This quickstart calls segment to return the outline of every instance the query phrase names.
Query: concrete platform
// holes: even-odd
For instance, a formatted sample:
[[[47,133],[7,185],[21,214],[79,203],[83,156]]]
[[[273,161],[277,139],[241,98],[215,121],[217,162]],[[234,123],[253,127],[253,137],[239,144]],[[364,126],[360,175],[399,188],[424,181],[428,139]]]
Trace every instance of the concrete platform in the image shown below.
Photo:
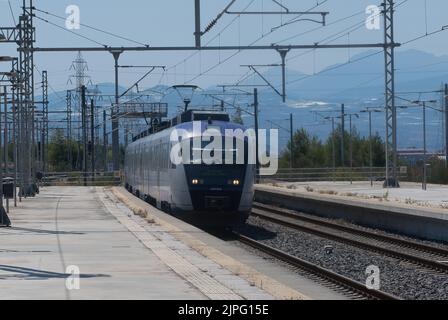
[[[384,204],[395,205],[405,205],[411,208],[446,209],[445,213],[448,214],[448,185],[440,185],[428,184],[426,192],[422,190],[422,183],[400,182],[401,188],[384,189],[382,182],[374,182],[373,188],[369,182],[353,182],[353,185],[349,182],[336,182],[322,181],[320,182],[294,183],[282,182],[276,183],[275,186],[297,192],[307,192],[324,195],[335,195],[339,197],[346,197],[354,200],[358,199],[363,200],[373,200]]]
[[[205,232],[195,227],[158,210],[130,194],[124,188],[114,188],[114,194],[134,211],[144,216],[146,220],[154,223],[169,234],[178,239],[201,254],[228,270],[267,292],[278,299],[348,300],[347,297],[307,278],[299,275],[291,269],[264,258],[243,248],[238,244],[232,241],[224,241]],[[155,227],[150,224],[146,224],[146,229]]]
[[[370,183],[312,182],[310,183],[281,183],[256,185],[256,197],[257,201],[265,202],[280,203],[288,208],[331,218],[343,219],[369,227],[377,228],[410,236],[429,240],[448,241],[448,209],[445,205],[448,200],[448,186],[428,185],[428,191],[421,191],[421,185],[409,183],[403,183],[400,189],[384,189],[378,184],[371,188]]]
[[[168,299],[172,300],[187,299],[199,300],[204,299],[268,299],[273,297],[249,283],[225,270],[219,273],[228,282],[232,283],[233,287],[215,279],[201,270],[199,266],[186,262],[185,257],[191,253],[179,241],[167,238],[163,231],[158,230],[159,237],[167,239],[161,242],[132,219],[130,211],[121,210],[117,205],[115,200],[107,196],[103,188],[63,187],[44,188],[38,197],[24,200],[18,208],[12,208],[10,215],[14,227],[0,229],[0,299],[157,299]],[[76,278],[72,273],[71,265],[80,269],[79,290]],[[165,244],[170,241],[170,247],[179,248],[179,253],[174,254],[172,249]],[[182,266],[184,274],[179,272],[179,265]],[[200,257],[194,256],[201,263]],[[149,249],[147,243],[152,244]]]

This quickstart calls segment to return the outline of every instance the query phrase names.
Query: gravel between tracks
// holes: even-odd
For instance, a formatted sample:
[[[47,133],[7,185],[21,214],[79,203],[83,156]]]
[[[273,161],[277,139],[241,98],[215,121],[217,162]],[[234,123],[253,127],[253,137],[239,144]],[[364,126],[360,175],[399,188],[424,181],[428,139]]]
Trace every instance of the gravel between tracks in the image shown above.
[[[329,269],[363,283],[366,282],[367,277],[366,270],[368,266],[374,265],[380,268],[381,290],[405,299],[430,300],[448,300],[448,274],[443,274],[420,267],[372,252],[353,247],[268,222],[258,218],[251,217],[246,226],[239,228],[239,232],[273,247],[284,251],[325,268]],[[327,253],[325,246],[332,246],[333,252]]]

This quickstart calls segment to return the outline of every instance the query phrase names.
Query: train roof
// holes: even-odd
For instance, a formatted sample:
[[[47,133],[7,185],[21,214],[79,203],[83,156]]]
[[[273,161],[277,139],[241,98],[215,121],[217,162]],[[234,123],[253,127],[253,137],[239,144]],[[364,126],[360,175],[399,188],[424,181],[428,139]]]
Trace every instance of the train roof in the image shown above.
[[[230,118],[227,112],[222,111],[208,110],[189,110],[182,113],[172,119],[172,126],[187,122],[200,121],[209,121],[207,120],[217,121],[230,122]]]
[[[224,111],[208,110],[188,110],[178,115],[171,120],[159,121],[154,122],[152,126],[138,135],[133,138],[133,142],[148,136],[162,131],[169,128],[176,126],[180,124],[185,123],[196,121],[215,121],[230,122],[230,117],[228,113]]]

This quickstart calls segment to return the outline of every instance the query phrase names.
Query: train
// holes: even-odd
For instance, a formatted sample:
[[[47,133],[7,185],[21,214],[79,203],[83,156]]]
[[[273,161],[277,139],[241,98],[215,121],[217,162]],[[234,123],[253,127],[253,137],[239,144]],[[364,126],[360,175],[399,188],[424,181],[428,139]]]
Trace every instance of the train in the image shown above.
[[[232,159],[236,160],[238,153],[243,161],[228,164],[225,159],[206,164],[201,160],[193,159],[197,146],[194,142],[195,138],[199,140],[208,129],[219,131],[224,140],[227,130],[244,132],[245,126],[231,122],[228,114],[224,112],[197,110],[188,110],[170,121],[157,123],[158,129],[150,129],[134,138],[132,143],[126,148],[124,169],[125,185],[128,191],[152,205],[163,211],[195,224],[203,226],[228,227],[245,223],[251,211],[254,197],[254,185],[256,169],[256,165],[249,163],[248,136],[238,136],[232,137],[233,142],[231,148],[221,150],[223,155],[230,152]],[[182,145],[190,147],[191,162],[174,163],[172,157],[172,150],[176,143],[172,138],[174,130],[188,134],[182,139]],[[204,151],[206,147],[205,143],[201,142],[199,151]],[[221,145],[226,146],[223,140]]]

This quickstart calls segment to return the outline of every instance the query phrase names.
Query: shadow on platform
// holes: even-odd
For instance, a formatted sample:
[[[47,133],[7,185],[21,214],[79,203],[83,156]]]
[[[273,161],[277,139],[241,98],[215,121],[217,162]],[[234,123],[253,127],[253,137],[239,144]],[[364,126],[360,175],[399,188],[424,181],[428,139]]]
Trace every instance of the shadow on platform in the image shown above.
[[[37,229],[25,228],[13,227],[9,229],[11,230],[22,231],[32,233],[42,234],[57,235],[85,235],[85,233],[81,232],[60,231],[51,230]]]
[[[14,266],[0,265],[0,271],[14,273],[10,275],[0,274],[0,280],[10,280],[14,279],[31,280],[38,280],[61,279],[66,279],[73,274],[52,272],[43,270],[33,269]],[[109,278],[109,275],[99,274],[80,274],[79,278],[83,279],[96,278]]]

